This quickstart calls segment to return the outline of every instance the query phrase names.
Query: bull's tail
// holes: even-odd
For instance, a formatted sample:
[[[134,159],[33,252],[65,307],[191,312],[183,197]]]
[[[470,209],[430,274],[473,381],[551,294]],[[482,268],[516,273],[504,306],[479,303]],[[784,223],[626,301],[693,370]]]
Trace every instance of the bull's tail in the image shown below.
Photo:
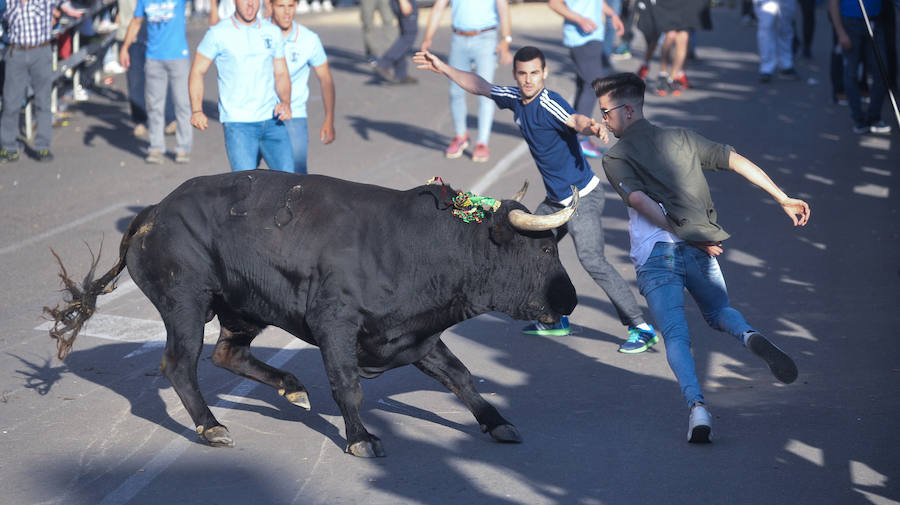
[[[80,286],[71,279],[59,255],[51,247],[51,252],[60,266],[59,276],[63,284],[63,289],[68,295],[62,303],[53,308],[44,307],[43,312],[54,321],[54,325],[49,331],[50,337],[56,340],[59,359],[64,360],[70,351],[77,336],[85,323],[94,314],[98,295],[112,292],[116,288],[115,281],[126,265],[126,255],[132,238],[138,231],[145,221],[149,212],[155,205],[144,209],[132,220],[120,243],[119,261],[96,281],[94,276],[102,251],[102,241],[96,258],[91,250],[92,261],[90,268]]]

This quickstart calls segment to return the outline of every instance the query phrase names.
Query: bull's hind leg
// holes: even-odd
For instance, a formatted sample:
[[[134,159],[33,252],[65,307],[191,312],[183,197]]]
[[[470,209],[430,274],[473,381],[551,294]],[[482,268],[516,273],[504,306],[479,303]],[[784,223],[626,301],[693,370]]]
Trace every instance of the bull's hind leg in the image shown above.
[[[211,445],[232,447],[234,443],[226,427],[220,424],[213,415],[200,392],[197,375],[197,363],[202,350],[204,317],[202,311],[192,311],[192,307],[167,311],[163,318],[167,331],[167,342],[161,365],[161,369],[169,380],[195,424],[198,434],[204,437]]]
[[[493,406],[483,399],[476,389],[470,373],[463,363],[450,351],[442,341],[438,340],[432,351],[420,360],[414,363],[416,367],[437,380],[455,394],[469,409],[473,413],[483,432],[488,432],[496,440],[501,442],[520,443],[521,437],[517,429],[502,416]]]
[[[220,335],[212,357],[213,363],[236,374],[268,385],[274,388],[290,402],[305,409],[310,410],[308,394],[304,387],[294,375],[273,367],[255,358],[251,353],[250,344],[263,328],[239,318],[220,309],[218,313],[221,328]]]

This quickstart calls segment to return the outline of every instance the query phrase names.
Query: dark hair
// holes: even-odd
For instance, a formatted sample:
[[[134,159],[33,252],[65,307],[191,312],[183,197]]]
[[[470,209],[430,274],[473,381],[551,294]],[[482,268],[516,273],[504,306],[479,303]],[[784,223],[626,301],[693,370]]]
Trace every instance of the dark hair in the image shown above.
[[[637,104],[642,105],[646,88],[645,82],[634,73],[620,73],[596,79],[592,82],[592,86],[598,98],[609,93],[611,99],[616,100],[632,100]]]
[[[542,69],[546,67],[546,61],[543,52],[539,49],[533,46],[524,46],[517,51],[514,56],[513,65],[514,69],[517,62],[525,62],[530,61],[536,58],[540,59]]]

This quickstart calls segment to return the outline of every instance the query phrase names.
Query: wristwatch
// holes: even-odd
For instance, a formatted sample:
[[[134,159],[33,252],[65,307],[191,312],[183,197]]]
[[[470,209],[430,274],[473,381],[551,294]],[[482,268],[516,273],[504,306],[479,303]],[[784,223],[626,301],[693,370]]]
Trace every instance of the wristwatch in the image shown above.
[[[505,42],[510,43],[512,42],[512,38],[511,35],[506,35],[503,39]]]

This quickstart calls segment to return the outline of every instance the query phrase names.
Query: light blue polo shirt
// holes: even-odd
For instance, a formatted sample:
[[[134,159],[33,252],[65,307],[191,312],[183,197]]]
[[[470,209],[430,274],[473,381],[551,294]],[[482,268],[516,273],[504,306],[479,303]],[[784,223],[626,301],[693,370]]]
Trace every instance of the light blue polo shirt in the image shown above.
[[[565,0],[566,6],[571,10],[594,21],[598,25],[597,29],[590,33],[585,33],[579,26],[579,25],[568,20],[564,20],[563,31],[563,45],[566,47],[578,47],[594,40],[600,41],[604,40],[605,20],[603,13],[603,0]]]
[[[464,31],[474,31],[499,26],[499,19],[495,0],[451,0],[452,28]]]
[[[240,24],[233,16],[221,21],[207,31],[197,48],[198,53],[215,61],[218,75],[219,115],[220,122],[256,122],[272,119],[275,105],[278,101],[275,87],[273,59],[285,57],[283,38],[279,28],[267,22],[261,22],[259,18],[251,25]]]
[[[292,117],[307,117],[306,103],[309,95],[309,89],[308,82],[311,68],[327,63],[327,57],[319,37],[316,33],[303,26],[293,22],[292,30],[285,40],[285,55],[291,79],[291,90],[292,94],[291,101]]]
[[[137,0],[134,17],[144,18],[147,26],[147,41],[146,58],[157,60],[168,60],[188,58],[189,52],[185,27],[185,0]]]

